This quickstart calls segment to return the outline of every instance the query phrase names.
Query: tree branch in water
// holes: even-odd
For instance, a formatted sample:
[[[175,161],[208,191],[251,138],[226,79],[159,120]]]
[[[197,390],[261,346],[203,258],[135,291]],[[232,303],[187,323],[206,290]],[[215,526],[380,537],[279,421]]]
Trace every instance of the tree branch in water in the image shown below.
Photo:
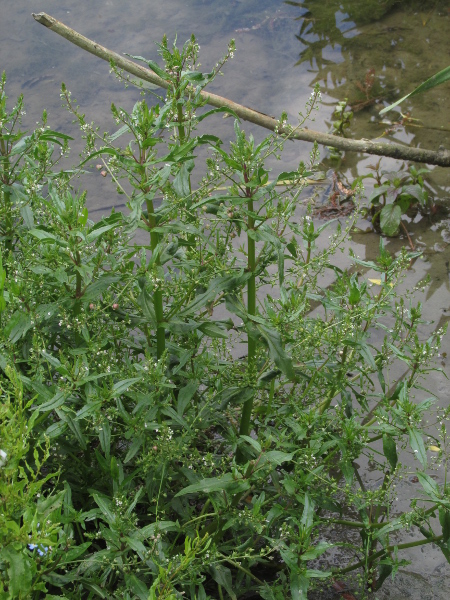
[[[291,139],[295,139],[323,145],[336,148],[343,151],[350,151],[371,154],[409,161],[413,161],[446,167],[450,167],[450,151],[441,146],[438,151],[410,147],[394,143],[376,142],[367,139],[353,140],[304,128],[293,130],[287,127],[282,127],[275,118],[217,95],[202,91],[201,94],[208,104],[215,107],[226,107],[231,109],[242,119],[287,136]],[[113,61],[117,67],[143,80],[167,89],[169,84],[150,70],[87,38],[46,13],[32,14],[35,20],[84,50],[109,62]]]

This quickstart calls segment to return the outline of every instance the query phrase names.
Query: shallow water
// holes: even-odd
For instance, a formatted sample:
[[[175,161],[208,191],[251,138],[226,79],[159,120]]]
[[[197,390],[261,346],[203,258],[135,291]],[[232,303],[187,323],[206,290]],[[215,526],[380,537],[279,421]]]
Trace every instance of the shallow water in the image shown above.
[[[450,53],[450,3],[446,0],[413,1],[373,0],[308,0],[286,3],[279,0],[163,0],[103,0],[76,2],[65,0],[16,0],[0,4],[0,70],[7,71],[10,100],[24,92],[27,109],[23,128],[33,127],[45,107],[51,127],[78,137],[70,115],[61,108],[60,85],[64,81],[90,121],[95,121],[102,131],[115,128],[109,113],[110,102],[129,110],[139,98],[138,90],[118,84],[106,63],[76,47],[34,21],[31,12],[47,12],[75,30],[113,50],[157,59],[155,43],[166,33],[170,42],[176,35],[182,44],[194,31],[200,43],[203,68],[208,71],[225,52],[230,38],[236,38],[237,56],[225,69],[226,76],[215,81],[211,91],[276,117],[285,109],[293,123],[310,95],[313,84],[320,83],[324,103],[311,128],[328,132],[335,101],[346,99],[357,108],[349,133],[350,137],[376,139],[400,116],[399,111],[388,113],[382,124],[378,109],[409,92],[434,73],[447,66]],[[424,303],[424,317],[435,324],[422,326],[424,332],[444,324],[450,316],[450,218],[416,218],[406,224],[414,244],[424,252],[408,273],[405,286],[411,288],[428,275],[432,279],[428,291],[415,297]],[[403,115],[409,110],[416,121],[384,135],[387,139],[433,149],[441,145],[450,148],[449,82],[402,105]],[[450,598],[449,570],[439,550],[427,546],[409,552],[412,562],[393,584],[386,584],[378,598]],[[93,171],[88,182],[90,215],[97,219],[108,207],[122,202],[106,179]],[[368,167],[377,163],[378,157],[347,153],[338,166],[343,181],[372,172]],[[436,202],[449,205],[449,169],[434,167],[429,176],[429,192]],[[351,245],[360,258],[374,259],[380,238],[376,233],[354,234]],[[296,166],[300,160],[307,160],[312,146],[304,142],[289,143],[283,167]],[[450,403],[449,385],[443,375],[434,374],[429,385],[441,405]],[[232,139],[231,119],[214,121],[215,133],[225,140]],[[388,247],[393,253],[407,243],[406,237],[388,240]],[[399,170],[401,162],[383,158],[382,170]],[[325,171],[335,168],[324,148],[320,149]],[[406,499],[415,493],[414,486],[405,482],[401,491]],[[364,91],[366,74],[374,73],[374,86]],[[265,133],[249,123],[245,127],[260,139]],[[450,356],[449,335],[444,340],[442,350]],[[450,373],[444,358],[441,367]],[[366,229],[369,223],[361,221],[361,229]],[[74,141],[74,151],[80,148]]]

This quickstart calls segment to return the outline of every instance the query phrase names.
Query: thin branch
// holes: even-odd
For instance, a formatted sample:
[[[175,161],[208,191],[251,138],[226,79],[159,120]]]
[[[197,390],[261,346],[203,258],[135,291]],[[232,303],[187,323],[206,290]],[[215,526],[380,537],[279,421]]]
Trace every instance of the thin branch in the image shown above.
[[[448,167],[450,166],[450,151],[441,146],[437,151],[399,145],[394,143],[374,142],[367,139],[356,140],[346,139],[333,135],[302,128],[293,130],[288,127],[280,126],[280,122],[266,114],[242,105],[220,96],[202,91],[201,95],[207,103],[215,107],[226,107],[232,110],[242,119],[287,136],[291,139],[312,142],[346,151],[359,152]],[[35,20],[84,50],[109,62],[113,61],[116,66],[141,79],[152,83],[162,88],[169,88],[169,83],[158,76],[151,70],[135,63],[83,36],[46,13],[32,14]]]

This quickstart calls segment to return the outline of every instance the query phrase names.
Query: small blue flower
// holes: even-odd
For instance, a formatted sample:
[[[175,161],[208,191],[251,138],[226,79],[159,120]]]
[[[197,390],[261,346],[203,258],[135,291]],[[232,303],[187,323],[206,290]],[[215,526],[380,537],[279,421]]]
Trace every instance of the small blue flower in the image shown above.
[[[43,545],[32,544],[28,544],[28,548],[31,550],[33,550],[37,549],[39,556],[44,556],[48,551],[48,547],[42,546]]]

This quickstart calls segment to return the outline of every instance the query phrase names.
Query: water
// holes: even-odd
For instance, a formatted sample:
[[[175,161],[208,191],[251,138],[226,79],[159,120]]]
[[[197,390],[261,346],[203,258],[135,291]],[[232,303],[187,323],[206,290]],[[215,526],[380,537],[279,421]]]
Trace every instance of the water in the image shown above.
[[[312,128],[327,132],[336,101],[346,99],[356,110],[349,133],[350,137],[376,139],[400,116],[399,111],[388,113],[382,124],[378,113],[384,102],[392,102],[410,91],[434,73],[448,66],[450,7],[448,0],[413,1],[377,0],[313,0],[284,3],[280,0],[163,0],[129,0],[126,4],[121,0],[99,0],[79,3],[61,0],[0,0],[0,70],[7,71],[10,100],[24,92],[27,109],[23,128],[33,127],[45,107],[51,127],[78,137],[70,115],[61,108],[60,85],[64,81],[89,121],[94,121],[105,131],[115,128],[108,110],[111,102],[130,110],[140,95],[135,88],[126,89],[109,74],[108,64],[76,47],[34,21],[31,12],[46,12],[75,30],[113,50],[157,59],[155,43],[166,33],[170,42],[176,35],[182,44],[194,31],[200,43],[203,70],[209,70],[225,52],[230,38],[236,38],[236,58],[225,68],[226,76],[217,80],[211,91],[276,117],[285,109],[292,122],[303,108],[314,84],[319,83],[325,100]],[[424,303],[424,318],[435,323],[423,326],[424,333],[448,321],[450,310],[450,221],[446,216],[417,217],[405,220],[412,241],[423,253],[408,272],[404,286],[411,288],[428,275],[431,279],[429,290],[415,297]],[[384,138],[427,148],[450,147],[449,83],[402,104],[403,115],[409,110],[415,120],[406,127],[395,127]],[[448,567],[441,552],[426,545],[406,553],[412,564],[392,583],[386,584],[378,598],[449,598]],[[88,178],[90,216],[97,219],[112,204],[121,204],[107,180],[94,171]],[[348,152],[338,165],[340,179],[351,181],[358,175],[367,175],[379,158]],[[438,204],[449,204],[449,169],[435,167],[429,175],[429,193]],[[371,260],[376,256],[379,240],[377,233],[354,234],[351,244],[358,256]],[[284,167],[295,167],[300,160],[308,160],[311,144],[296,142],[288,145]],[[450,403],[447,379],[435,373],[429,382],[441,405]],[[214,132],[225,140],[231,139],[231,120],[216,119]],[[414,482],[405,481],[400,491],[406,499],[417,493]],[[408,241],[402,237],[388,240],[389,251],[396,252]],[[401,162],[383,158],[381,166],[384,170],[399,170]],[[325,149],[320,149],[325,170],[335,168]],[[248,123],[245,127],[259,139],[266,133]],[[364,92],[366,77],[374,76],[374,86]],[[444,340],[442,351],[450,355],[449,335]],[[362,231],[370,224],[362,219]],[[441,366],[449,373],[445,358]],[[74,152],[80,148],[74,141]]]

